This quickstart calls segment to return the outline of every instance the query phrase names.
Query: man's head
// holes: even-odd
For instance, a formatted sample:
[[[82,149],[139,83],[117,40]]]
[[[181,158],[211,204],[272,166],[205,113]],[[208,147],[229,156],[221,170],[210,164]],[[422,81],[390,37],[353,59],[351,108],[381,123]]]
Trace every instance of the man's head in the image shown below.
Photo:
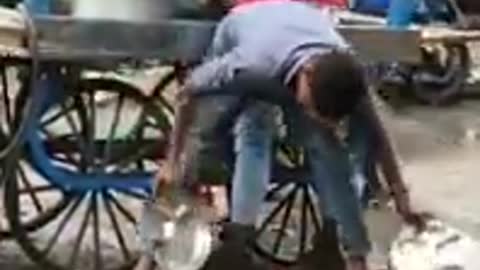
[[[304,106],[308,113],[317,117],[331,121],[337,121],[351,114],[356,108],[361,99],[367,94],[367,85],[363,69],[359,62],[349,53],[337,51],[315,56],[305,63],[297,74],[295,83],[297,100]]]

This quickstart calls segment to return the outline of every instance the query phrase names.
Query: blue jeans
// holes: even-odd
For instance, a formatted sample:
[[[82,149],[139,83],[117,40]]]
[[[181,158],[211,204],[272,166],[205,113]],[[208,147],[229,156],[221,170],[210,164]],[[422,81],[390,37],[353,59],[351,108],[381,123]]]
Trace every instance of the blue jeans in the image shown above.
[[[348,140],[349,148],[341,147],[334,135],[323,129],[317,127],[307,119],[301,116],[296,116],[292,121],[295,126],[295,130],[300,131],[293,135],[292,142],[305,147],[310,163],[312,185],[318,195],[323,212],[327,216],[334,219],[339,225],[344,246],[348,247],[348,253],[352,255],[366,255],[370,249],[370,245],[362,216],[362,212],[358,189],[353,185],[362,186],[366,183],[351,183],[352,179],[364,179],[361,168],[363,167],[362,162],[366,159],[368,154],[367,129],[360,128],[361,122],[353,122]],[[263,104],[256,104],[249,108],[240,116],[235,129],[235,141],[236,159],[233,180],[232,209],[232,220],[237,223],[254,224],[260,211],[260,206],[264,198],[270,178],[274,138],[276,130],[275,112],[270,106]]]
[[[272,158],[275,137],[280,123],[278,109],[271,105],[258,101],[243,103],[246,101],[233,97],[223,97],[216,96],[198,100],[197,109],[187,142],[186,166],[184,171],[188,174],[184,179],[195,181],[203,177],[195,174],[204,166],[209,167],[213,164],[224,164],[229,155],[217,155],[226,152],[221,149],[229,148],[228,137],[233,137],[234,160],[231,205],[231,218],[233,222],[248,225],[255,225],[271,178]],[[290,131],[288,138],[294,144],[304,147],[310,163],[311,172],[310,181],[318,195],[322,213],[336,221],[340,228],[343,244],[351,255],[366,255],[371,248],[362,216],[362,209],[358,191],[352,183],[352,179],[362,179],[363,169],[371,155],[372,137],[366,120],[361,113],[356,113],[351,119],[349,135],[346,141],[347,147],[343,147],[330,132],[310,122],[309,118],[295,112],[287,111],[284,115],[284,121]],[[218,124],[231,109],[240,105],[245,105],[239,116],[234,118],[231,131],[228,125],[219,129]],[[362,181],[353,183],[357,186],[366,184]],[[283,88],[277,91],[288,91]]]
[[[305,147],[311,167],[311,183],[318,195],[322,213],[336,221],[340,227],[343,244],[351,255],[366,255],[370,249],[370,245],[362,217],[362,209],[358,191],[352,184],[352,179],[362,179],[365,165],[371,150],[369,141],[371,137],[360,116],[353,116],[350,132],[348,139],[348,148],[341,147],[332,134],[310,123],[308,119],[296,115],[288,118],[296,131],[291,138],[292,142]],[[231,218],[233,222],[248,225],[254,225],[260,212],[270,179],[274,141],[277,131],[277,112],[271,105],[256,103],[248,106],[235,122],[235,127],[233,131],[235,156],[233,172],[231,206]],[[228,155],[219,155],[228,145],[229,130],[223,130],[222,134],[215,132],[215,124],[227,110],[235,106],[237,100],[230,98],[209,98],[199,102],[194,123],[189,132],[187,143],[186,165],[184,179],[189,182],[203,178],[196,173],[202,171],[200,167],[220,164],[226,160]],[[358,186],[364,185],[364,182],[354,182]]]

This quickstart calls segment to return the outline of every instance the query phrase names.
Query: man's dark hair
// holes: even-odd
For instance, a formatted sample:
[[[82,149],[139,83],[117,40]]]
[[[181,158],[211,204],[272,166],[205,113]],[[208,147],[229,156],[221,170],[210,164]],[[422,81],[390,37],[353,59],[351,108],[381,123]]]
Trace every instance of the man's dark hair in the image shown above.
[[[357,59],[352,54],[345,52],[334,51],[317,57],[313,60],[313,70],[311,80],[312,97],[318,113],[323,116],[335,119],[340,119],[352,113],[356,108],[360,101],[367,93],[367,84],[363,67]]]

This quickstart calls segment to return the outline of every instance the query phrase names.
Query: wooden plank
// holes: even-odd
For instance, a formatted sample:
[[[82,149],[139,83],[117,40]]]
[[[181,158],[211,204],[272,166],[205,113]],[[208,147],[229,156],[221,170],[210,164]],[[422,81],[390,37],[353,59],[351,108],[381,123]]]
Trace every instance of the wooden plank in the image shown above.
[[[2,7],[0,7],[0,26],[3,28],[8,28],[14,30],[23,31],[24,29],[24,21],[22,16],[19,12],[15,10]]]
[[[176,59],[187,61],[198,61],[204,54],[210,42],[216,26],[215,22],[189,20],[168,20],[148,23],[140,22],[130,22],[100,19],[88,19],[54,16],[34,18],[38,30],[41,56],[54,60],[81,60],[82,58],[92,60],[104,58],[113,59],[134,58],[138,59],[147,58],[156,58],[161,60],[170,61]]]
[[[422,29],[422,36],[421,38],[423,43],[434,43],[439,42],[456,43],[460,42],[461,43],[467,42],[476,41],[480,40],[480,30],[460,30],[444,27],[430,27]]]
[[[24,48],[17,46],[7,46],[0,43],[0,58],[16,58],[27,59],[31,56],[28,50]]]
[[[42,36],[43,55],[53,59],[67,60],[71,58],[78,60],[84,58],[89,60],[102,57],[111,58],[120,58],[129,56],[148,57],[156,56],[171,59],[177,57],[191,58],[205,49],[215,24],[195,21],[189,21],[190,25],[174,23],[170,25],[160,22],[156,24],[134,24],[123,22],[103,20],[84,20],[65,17],[53,17],[46,19],[40,18],[36,20]],[[480,40],[480,31],[457,30],[444,27],[436,27],[422,28],[415,26],[405,30],[392,30],[385,26],[383,21],[375,17],[359,15],[351,12],[342,12],[335,14],[338,18],[343,18],[356,23],[363,22],[358,25],[341,25],[337,28],[366,60],[379,61],[419,62],[421,56],[419,47],[424,43],[447,42],[464,42]],[[15,10],[0,8],[0,53],[6,52],[22,51],[22,41],[25,32],[25,28],[22,15]],[[195,45],[202,48],[198,50],[194,50]],[[194,30],[188,30],[192,25]],[[181,48],[175,48],[179,43]],[[25,55],[24,51],[18,55]]]
[[[421,59],[420,42],[421,44],[421,31],[413,29],[401,30],[395,30],[389,29],[383,26],[367,25],[351,25],[349,26],[340,26],[337,28],[344,37],[350,42],[360,55],[367,60],[376,61],[397,61],[409,63],[418,63]]]
[[[343,25],[350,25],[354,24],[367,25],[386,25],[386,19],[381,17],[375,16],[366,15],[354,12],[344,10],[340,10],[338,11],[334,11],[333,15],[336,20]]]
[[[22,15],[18,12],[14,10],[0,7],[0,44],[4,46],[12,47],[16,47],[21,46],[23,37],[25,32],[25,27]]]

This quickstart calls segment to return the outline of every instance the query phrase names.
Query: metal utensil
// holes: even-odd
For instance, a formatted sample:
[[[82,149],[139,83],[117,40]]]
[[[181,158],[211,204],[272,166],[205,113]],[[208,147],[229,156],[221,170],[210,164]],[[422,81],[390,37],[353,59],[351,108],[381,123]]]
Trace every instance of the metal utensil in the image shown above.
[[[173,190],[168,198],[163,198],[153,202],[148,202],[145,206],[142,219],[139,225],[139,235],[145,252],[151,256],[162,270],[196,270],[202,267],[208,258],[211,252],[213,244],[213,238],[212,228],[208,220],[208,214],[199,206],[200,204],[191,196],[178,190]]]

